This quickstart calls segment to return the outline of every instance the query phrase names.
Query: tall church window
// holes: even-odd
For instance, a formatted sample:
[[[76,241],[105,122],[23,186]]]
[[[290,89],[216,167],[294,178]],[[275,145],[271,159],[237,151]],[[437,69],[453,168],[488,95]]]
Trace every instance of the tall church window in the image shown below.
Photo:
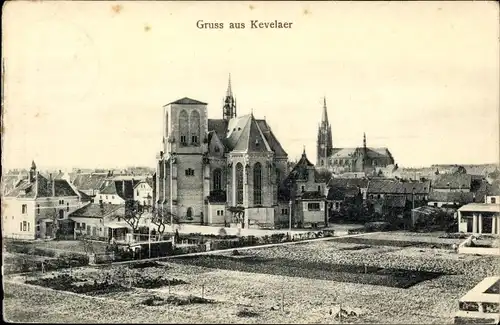
[[[213,190],[221,190],[222,188],[222,174],[221,169],[215,169],[212,174]]]
[[[258,162],[254,165],[253,174],[253,187],[254,205],[261,205],[262,203],[262,168],[261,164]]]
[[[182,110],[179,115],[179,134],[181,145],[187,145],[187,139],[189,131],[188,119],[188,115],[186,111]]]
[[[196,145],[198,145],[200,140],[200,115],[198,111],[196,110],[191,111],[190,122],[191,143],[191,144]]]
[[[243,204],[243,165],[239,162],[236,166],[236,204]]]
[[[276,169],[276,184],[278,184],[279,185],[281,181],[281,179],[280,170],[278,169]]]

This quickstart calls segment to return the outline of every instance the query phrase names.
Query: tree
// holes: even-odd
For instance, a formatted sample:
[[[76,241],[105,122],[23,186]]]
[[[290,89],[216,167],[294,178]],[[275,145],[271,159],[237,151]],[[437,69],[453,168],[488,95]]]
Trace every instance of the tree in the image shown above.
[[[132,233],[136,233],[139,227],[139,223],[142,216],[144,212],[143,208],[138,201],[131,200],[127,200],[125,203],[125,211],[124,216],[115,216],[115,218],[123,218],[123,219],[132,229]]]
[[[167,225],[171,225],[170,220],[174,223],[180,224],[180,220],[178,216],[174,214],[169,211],[163,212],[164,211],[155,210],[151,221],[153,224],[157,226],[157,230],[160,235],[161,235],[165,232],[166,226]]]

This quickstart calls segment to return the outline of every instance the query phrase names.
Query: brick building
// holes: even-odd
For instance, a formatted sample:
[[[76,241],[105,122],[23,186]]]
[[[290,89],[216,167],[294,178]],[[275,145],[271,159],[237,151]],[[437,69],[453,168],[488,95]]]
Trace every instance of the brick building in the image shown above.
[[[277,199],[278,185],[287,174],[287,155],[271,130],[266,120],[256,118],[251,114],[237,116],[235,99],[230,78],[222,109],[222,119],[207,119],[207,104],[190,98],[183,98],[164,106],[163,149],[158,156],[154,195],[157,214],[170,215],[178,222],[217,225],[230,224],[241,227],[255,226],[275,226],[275,213],[279,210]]]

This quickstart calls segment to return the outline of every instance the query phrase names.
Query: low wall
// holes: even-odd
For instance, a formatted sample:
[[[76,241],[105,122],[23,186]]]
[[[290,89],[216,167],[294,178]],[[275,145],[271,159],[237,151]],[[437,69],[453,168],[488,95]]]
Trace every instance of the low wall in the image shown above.
[[[458,253],[461,254],[467,254],[488,255],[496,255],[496,256],[500,255],[500,249],[497,247],[474,247],[468,246],[472,240],[473,236],[470,236],[470,237],[461,243],[460,244],[458,248]]]
[[[174,227],[174,232],[176,229],[180,233],[188,234],[191,233],[199,233],[207,235],[219,235],[224,232],[225,235],[248,236],[254,236],[258,237],[280,233],[288,233],[297,234],[301,233],[316,232],[313,230],[309,231],[297,230],[278,230],[256,229],[248,229],[234,228],[222,227],[204,226],[198,225],[180,224],[179,226],[177,223]],[[223,232],[221,229],[224,229]]]

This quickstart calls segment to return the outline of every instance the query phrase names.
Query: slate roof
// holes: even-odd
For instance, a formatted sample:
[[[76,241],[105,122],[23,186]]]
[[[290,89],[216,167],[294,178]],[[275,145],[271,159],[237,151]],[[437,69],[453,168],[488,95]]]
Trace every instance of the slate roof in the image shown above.
[[[236,133],[236,137],[237,141],[232,149],[234,151],[257,152],[270,152],[271,149],[259,127],[255,119],[250,115],[249,119],[246,122],[244,127],[241,131],[241,134],[239,131],[240,124],[239,123],[235,126],[239,129],[236,131],[233,130],[231,134],[235,134]],[[231,128],[231,122],[229,126]]]
[[[89,204],[73,212],[69,217],[79,217],[98,218],[102,218],[107,216],[114,212],[119,213],[124,213],[124,205],[104,204],[102,206],[99,204]],[[122,209],[122,211],[119,210]]]
[[[368,186],[369,180],[366,178],[331,178],[328,183],[329,188],[330,187],[345,188],[354,187],[367,188]]]
[[[213,131],[218,135],[219,139],[224,139],[227,131],[228,123],[226,120],[222,119],[208,119],[208,132]]]
[[[108,176],[106,172],[106,174],[101,174],[88,173],[84,174],[77,174],[73,182],[73,184],[77,189],[85,191],[86,190],[99,190],[102,188],[105,181]]]
[[[173,104],[190,105],[206,105],[208,104],[197,100],[195,100],[187,97],[183,97],[185,98],[182,98],[167,104],[165,106]]]
[[[7,193],[6,197],[30,198],[41,197],[53,197],[78,196],[78,195],[67,181],[62,179],[57,179],[53,180],[54,184],[54,194],[52,191],[52,186],[49,180],[43,176],[37,173],[36,177],[36,181],[30,182],[29,179],[25,179],[19,182],[16,187]]]
[[[304,191],[299,195],[302,200],[320,200],[325,199],[325,197],[321,192],[315,191]]]
[[[363,153],[364,147],[357,147],[355,148],[333,148],[333,153],[332,158],[351,158],[359,154]],[[369,158],[380,158],[384,157],[393,158],[388,148],[383,147],[377,148],[367,147],[366,153]]]
[[[80,191],[78,191],[78,193],[80,197],[83,202],[89,202],[91,201],[91,197],[84,193]]]
[[[287,154],[273,133],[265,120],[256,120],[251,113],[243,116],[235,117],[228,121],[221,119],[208,119],[208,141],[210,142],[215,133],[225,147],[227,151],[269,152],[274,152],[276,156],[286,157]]]
[[[472,176],[468,174],[441,174],[436,176],[432,184],[432,188],[443,189],[449,189],[447,188],[456,189],[471,189]]]
[[[373,179],[369,181],[367,192],[369,193],[394,194],[409,194],[413,193],[418,194],[426,194],[430,193],[430,181],[420,182],[401,182],[396,180],[386,179]]]
[[[328,192],[327,199],[331,201],[342,201],[347,198],[351,198],[356,196],[360,194],[360,190],[358,188],[350,187],[346,188],[338,187],[331,187]]]
[[[125,200],[134,198],[134,190],[133,192],[135,182],[126,180],[122,180],[124,181],[113,181],[109,182],[109,184],[100,191],[99,194],[110,195],[117,195],[123,199]],[[124,183],[125,185],[122,184]]]
[[[145,183],[152,187],[153,189],[153,179],[151,178],[147,178],[143,180],[138,180],[138,182],[135,182],[134,185],[134,189],[139,185]]]
[[[308,177],[310,169],[314,169],[314,165],[308,160],[305,153],[303,153],[301,158],[295,165],[292,170],[282,182],[279,186],[278,193],[278,197],[280,201],[289,200],[291,193],[291,189],[293,185],[296,180],[304,180]]]
[[[259,127],[270,146],[277,156],[287,156],[287,154],[277,139],[269,126],[265,120],[256,120]]]
[[[433,202],[454,202],[464,204],[471,203],[475,201],[483,201],[483,197],[475,197],[475,193],[469,192],[431,192],[428,197],[428,201]]]
[[[302,180],[307,179],[309,173],[309,169],[314,168],[314,165],[309,161],[307,157],[304,152],[302,155],[300,159],[295,165],[292,170],[289,174],[287,178],[289,178],[295,180]]]

